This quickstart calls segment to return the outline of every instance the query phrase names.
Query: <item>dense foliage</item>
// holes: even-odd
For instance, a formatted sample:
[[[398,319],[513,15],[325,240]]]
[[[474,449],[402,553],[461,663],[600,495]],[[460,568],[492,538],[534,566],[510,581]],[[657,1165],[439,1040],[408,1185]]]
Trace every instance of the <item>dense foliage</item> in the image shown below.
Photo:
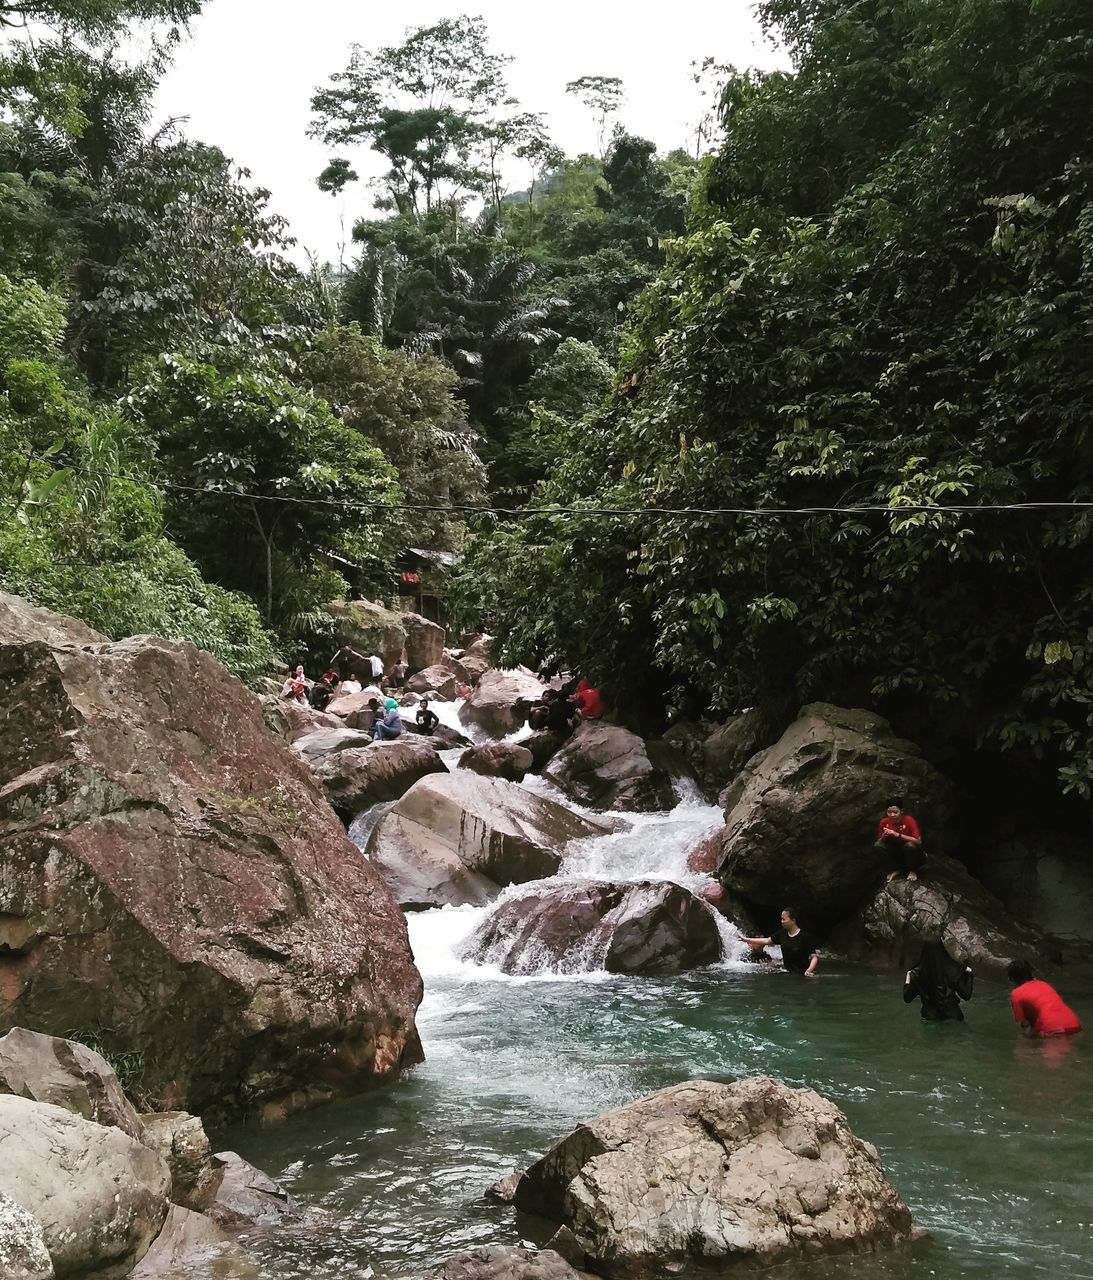
[[[580,507],[766,509],[762,515],[541,518],[503,527],[469,554],[464,586],[517,656],[556,650],[598,677],[658,671],[675,704],[720,710],[824,698],[880,707],[936,752],[989,746],[1051,761],[1065,788],[1088,796],[1093,785],[1093,511],[1077,507],[968,513],[959,506],[1093,502],[1090,281],[1093,270],[1093,138],[1086,103],[1093,88],[1093,14],[1077,0],[810,0],[768,0],[759,10],[795,56],[796,73],[737,76],[725,94],[726,141],[666,267],[640,301],[622,353],[621,394],[613,406],[570,437],[538,500]]]

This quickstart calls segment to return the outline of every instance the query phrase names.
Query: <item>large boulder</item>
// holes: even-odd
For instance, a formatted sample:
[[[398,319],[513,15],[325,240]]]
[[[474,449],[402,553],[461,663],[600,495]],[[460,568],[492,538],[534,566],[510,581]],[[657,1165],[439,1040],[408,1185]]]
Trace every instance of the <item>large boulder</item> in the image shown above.
[[[486,670],[470,698],[460,707],[459,718],[463,724],[475,726],[491,738],[502,738],[515,731],[520,726],[513,706],[519,698],[536,701],[541,698],[544,686],[535,676],[517,671]]]
[[[652,811],[668,809],[675,804],[675,795],[670,777],[651,763],[642,739],[624,728],[598,721],[588,721],[580,725],[544,768],[543,773],[577,802],[601,808],[628,811]]]
[[[405,649],[407,634],[401,613],[390,610],[379,603],[362,600],[348,602],[339,599],[328,604],[325,610],[334,618],[336,635],[339,643],[354,650],[362,656],[364,662],[348,657],[347,665],[364,684],[371,682],[372,672],[366,661],[373,653],[389,663],[397,661]]]
[[[291,743],[314,732],[342,727],[340,721],[329,713],[316,710],[309,705],[275,695],[265,695],[260,698],[265,723],[271,730]]]
[[[386,877],[402,906],[417,909],[447,905],[482,904],[493,899],[503,886],[552,876],[560,866],[563,850],[570,841],[604,833],[608,829],[511,783],[463,771],[431,776],[416,783],[378,823],[367,846],[367,855]]]
[[[7,1196],[0,1194],[0,1275],[7,1280],[54,1280],[55,1274],[45,1241],[42,1226],[34,1216]]]
[[[446,701],[455,700],[458,677],[444,665],[435,664],[418,672],[407,680],[406,687],[411,693],[435,695]]]
[[[185,1108],[214,1118],[250,1110],[275,1112],[378,1084],[421,1056],[413,1017],[422,992],[401,914],[378,874],[359,857],[302,758],[263,725],[260,703],[207,654],[189,645],[144,637],[88,647],[36,639],[31,615],[23,627],[18,603],[6,596],[0,628],[0,834],[6,851],[0,873],[0,1030],[24,1024],[52,1033],[108,1026],[111,1049],[143,1059],[142,1093],[159,1110]]]
[[[1059,960],[1055,946],[1037,930],[1012,918],[1000,901],[979,884],[959,862],[942,856],[932,856],[922,877],[916,883],[899,880],[887,884],[854,916],[839,926],[830,939],[832,948],[848,957],[890,970],[905,969],[917,962],[924,936],[940,936],[951,955],[980,975],[1003,979],[1007,964],[1014,959],[1026,960],[1036,967]]]
[[[411,672],[422,670],[440,663],[444,652],[446,637],[446,631],[437,624],[422,616],[412,612],[402,614],[401,621],[406,634],[405,647],[405,657]]]
[[[364,748],[370,745],[373,741],[370,733],[341,726],[336,728],[318,730],[299,738],[292,744],[293,748],[313,764],[327,757],[344,751]]]
[[[99,1280],[125,1276],[143,1256],[161,1228],[169,1206],[170,1174],[161,1156],[114,1127],[103,1126],[54,1106],[9,1095],[0,1097],[0,1190],[38,1220],[58,1279],[92,1274]]]
[[[222,1178],[222,1169],[214,1163],[210,1143],[200,1119],[186,1112],[148,1113],[142,1117],[144,1131],[142,1141],[162,1156],[171,1174],[171,1200],[177,1205],[196,1212],[205,1212],[215,1200]]]
[[[370,685],[360,693],[337,696],[328,703],[327,712],[334,719],[335,727],[371,728],[373,713],[369,705],[370,701],[374,699],[383,702],[384,695],[378,688]],[[366,717],[362,723],[357,720],[362,714]]]
[[[949,809],[949,787],[913,744],[895,737],[886,721],[870,713],[820,703],[806,706],[776,744],[752,759],[725,795],[726,823],[718,875],[736,902],[751,916],[764,916],[785,907],[787,897],[806,908],[811,926],[824,928],[849,915],[875,893],[884,876],[883,858],[874,848],[877,822],[892,798],[900,796],[922,824],[927,851],[936,851],[942,842]]]
[[[1093,868],[1091,864],[1089,840],[1064,831],[1040,829],[1033,833],[1003,832],[980,850],[964,858],[971,872],[1014,913],[1050,934],[1082,944],[1093,942]]]
[[[869,1250],[908,1241],[913,1230],[910,1212],[888,1180],[875,1150],[854,1136],[839,1108],[816,1093],[759,1076],[728,1084],[694,1081],[666,1089],[579,1125],[527,1171],[514,1196],[516,1208],[568,1226],[596,1272],[612,1278],[667,1276],[690,1270],[721,1271],[732,1265],[759,1266],[830,1254]]]
[[[531,753],[533,760],[532,770],[539,773],[551,758],[559,751],[566,741],[566,734],[557,731],[547,730],[539,730],[522,739],[519,745]]]
[[[135,1108],[126,1096],[112,1067],[100,1054],[76,1042],[15,1027],[0,1039],[0,1092],[54,1105],[99,1124],[116,1127],[137,1141],[144,1141],[144,1125]]]
[[[415,735],[405,733],[397,739],[333,753],[320,759],[314,766],[330,802],[342,818],[350,820],[371,805],[400,798],[420,779],[434,773],[447,773],[447,767],[427,741]]]
[[[504,899],[473,932],[464,947],[464,957],[476,963],[495,965],[507,974],[528,975],[549,972],[569,973],[605,970],[609,972],[647,975],[676,973],[718,962],[723,954],[719,928],[710,907],[684,887],[667,881],[614,882],[606,881],[568,881],[559,885],[543,884]]]
[[[129,1276],[129,1280],[206,1280],[262,1280],[262,1271],[228,1235],[223,1229],[207,1216],[174,1204],[170,1208],[161,1231],[141,1261]]]
[[[764,717],[757,709],[750,709],[732,717],[724,724],[714,729],[704,741],[701,750],[701,768],[698,780],[705,794],[712,799],[721,797],[756,753],[769,745],[774,735],[769,733]]]
[[[502,778],[512,782],[521,782],[534,765],[534,755],[524,745],[507,742],[498,742],[470,748],[459,759],[459,767],[470,770],[483,776]]]
[[[468,677],[468,681],[472,686],[476,686],[487,672],[494,667],[488,651],[489,642],[487,637],[479,636],[471,639],[463,651],[458,660]]]

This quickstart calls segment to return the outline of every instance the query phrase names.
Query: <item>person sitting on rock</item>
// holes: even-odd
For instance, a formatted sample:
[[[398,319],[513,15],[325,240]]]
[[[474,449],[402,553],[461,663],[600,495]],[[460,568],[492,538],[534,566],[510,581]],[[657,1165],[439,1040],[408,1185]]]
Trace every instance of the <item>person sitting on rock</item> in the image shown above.
[[[1013,986],[1010,998],[1014,1018],[1028,1037],[1041,1038],[1073,1035],[1081,1030],[1081,1024],[1076,1014],[1069,1008],[1050,984],[1035,978],[1032,968],[1026,962],[1014,961],[1007,966],[1007,974]]]
[[[398,704],[393,698],[388,698],[385,703],[382,718],[376,720],[372,731],[373,741],[381,741],[397,739],[401,734],[403,730]]]
[[[468,700],[472,695],[473,690],[470,685],[465,682],[457,682],[455,690],[456,699],[464,701]]]
[[[912,815],[903,812],[902,801],[892,800],[889,805],[884,816],[879,820],[875,848],[885,853],[891,865],[886,880],[891,881],[902,875],[909,881],[916,881],[924,861],[921,832],[918,823]]]
[[[334,688],[337,680],[336,673],[331,671],[324,674],[321,678],[313,687],[309,696],[310,705],[316,710],[323,711],[334,696]]]
[[[591,685],[588,681],[582,678],[578,683],[574,700],[584,719],[600,719],[605,711],[599,690]]]
[[[569,735],[580,721],[580,712],[577,706],[552,689],[546,689],[543,694],[541,723],[537,726],[548,731]]]
[[[435,712],[430,709],[428,698],[423,698],[416,712],[416,724],[421,731],[430,735],[440,723],[439,718]]]
[[[303,666],[299,664],[294,671],[289,673],[283,685],[281,692],[282,698],[299,702],[306,703],[308,699],[308,687]]]
[[[779,945],[782,951],[782,964],[786,971],[814,977],[819,963],[819,952],[812,940],[799,926],[797,908],[787,907],[781,913],[780,928],[767,937],[746,937],[738,935],[753,951],[761,951],[769,945]]]
[[[939,938],[926,938],[923,942],[919,958],[915,966],[907,971],[903,988],[904,1003],[911,1003],[918,998],[921,1002],[921,1017],[928,1021],[965,1020],[959,1002],[971,999],[973,988],[973,974],[971,969],[953,958]]]

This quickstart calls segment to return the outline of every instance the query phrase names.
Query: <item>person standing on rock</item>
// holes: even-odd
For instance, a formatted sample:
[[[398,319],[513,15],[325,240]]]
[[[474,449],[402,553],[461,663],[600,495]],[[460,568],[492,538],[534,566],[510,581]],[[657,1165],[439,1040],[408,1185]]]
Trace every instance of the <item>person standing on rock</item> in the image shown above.
[[[435,712],[431,710],[428,698],[423,698],[416,713],[416,724],[421,731],[427,734],[431,734],[439,724],[439,718]]]
[[[1030,966],[1026,962],[1014,961],[1007,968],[1007,975],[1014,986],[1010,998],[1014,1019],[1030,1038],[1043,1038],[1073,1035],[1081,1030],[1081,1024],[1076,1014],[1069,1008],[1050,984],[1036,979]]]
[[[771,945],[781,946],[783,966],[787,971],[813,977],[819,965],[819,952],[812,940],[799,926],[797,908],[787,907],[781,913],[780,928],[767,937],[749,937],[739,936],[752,950],[758,952]]]
[[[369,657],[368,661],[371,666],[373,680],[378,684],[381,683],[385,675],[385,664],[382,658],[375,654]]]
[[[879,820],[875,848],[885,853],[892,864],[886,878],[890,882],[902,874],[910,881],[916,881],[924,861],[921,832],[918,823],[912,815],[903,812],[902,801],[893,800],[889,805],[884,816]]]
[[[971,999],[973,987],[973,974],[971,969],[953,958],[938,938],[924,940],[919,958],[915,966],[906,973],[903,994],[905,1004],[921,999],[921,1018],[930,1021],[965,1020],[959,1002]]]

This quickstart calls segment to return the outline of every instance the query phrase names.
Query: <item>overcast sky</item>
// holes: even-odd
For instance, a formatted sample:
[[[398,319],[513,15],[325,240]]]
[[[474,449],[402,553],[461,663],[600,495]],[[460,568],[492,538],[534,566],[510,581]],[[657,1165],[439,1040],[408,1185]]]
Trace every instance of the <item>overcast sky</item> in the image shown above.
[[[407,29],[466,12],[485,17],[496,50],[514,56],[508,84],[526,109],[545,112],[555,141],[570,154],[596,149],[596,128],[586,110],[563,92],[566,82],[590,73],[622,77],[628,98],[621,119],[630,130],[653,139],[663,152],[686,143],[700,108],[688,64],[707,55],[737,66],[774,66],[779,59],[756,27],[751,0],[681,0],[656,4],[610,0],[556,0],[536,6],[505,0],[468,0],[466,6],[413,0],[384,4],[357,0],[208,0],[203,13],[193,24],[158,92],[159,116],[188,116],[187,135],[217,145],[272,193],[271,207],[288,219],[301,248],[336,261],[344,222],[346,238],[355,219],[370,212],[371,192],[359,182],[337,198],[319,191],[314,180],[329,158],[327,148],[306,136],[313,90],[346,65],[351,42],[370,48],[398,42]],[[358,152],[353,163],[364,174],[370,162]]]

